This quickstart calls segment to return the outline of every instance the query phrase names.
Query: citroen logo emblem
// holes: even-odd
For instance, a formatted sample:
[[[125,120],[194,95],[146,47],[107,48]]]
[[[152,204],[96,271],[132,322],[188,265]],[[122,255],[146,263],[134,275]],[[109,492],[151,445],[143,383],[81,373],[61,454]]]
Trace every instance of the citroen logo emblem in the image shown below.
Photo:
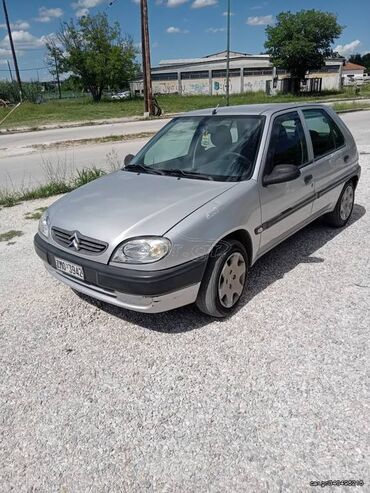
[[[75,232],[73,236],[70,238],[70,242],[69,247],[73,247],[76,251],[79,251],[80,247],[80,243],[79,238],[77,232]]]

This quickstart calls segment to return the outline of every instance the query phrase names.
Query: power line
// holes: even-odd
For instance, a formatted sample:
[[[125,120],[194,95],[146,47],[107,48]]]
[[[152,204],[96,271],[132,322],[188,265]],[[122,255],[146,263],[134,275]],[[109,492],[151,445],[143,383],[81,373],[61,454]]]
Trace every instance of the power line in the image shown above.
[[[29,71],[45,70],[49,70],[49,68],[45,66],[43,67],[37,67],[33,68],[19,69],[20,72]],[[8,72],[8,70],[4,69],[0,69],[0,72]]]

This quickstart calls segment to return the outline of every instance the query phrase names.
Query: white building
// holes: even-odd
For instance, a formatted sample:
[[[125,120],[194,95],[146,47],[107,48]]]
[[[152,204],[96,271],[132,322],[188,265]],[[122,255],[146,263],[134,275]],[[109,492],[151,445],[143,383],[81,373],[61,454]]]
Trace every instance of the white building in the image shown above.
[[[173,94],[190,95],[194,94],[215,95],[223,95],[226,91],[226,51],[199,58],[189,59],[167,60],[161,61],[158,67],[152,67],[153,94]],[[269,55],[254,55],[236,52],[230,52],[230,93],[237,94],[241,93],[262,91],[270,93],[274,90],[283,91],[287,88],[289,74],[284,70],[274,68],[270,61]],[[307,82],[303,85],[302,90],[338,90],[341,86],[343,58],[329,59],[322,70],[309,73],[306,79],[312,79],[312,82]],[[131,93],[141,94],[143,89],[142,78],[131,82]]]
[[[356,83],[359,85],[363,85],[365,78],[365,69],[367,68],[361,65],[350,62],[346,62],[343,66],[342,73],[342,82],[344,86],[353,85]]]

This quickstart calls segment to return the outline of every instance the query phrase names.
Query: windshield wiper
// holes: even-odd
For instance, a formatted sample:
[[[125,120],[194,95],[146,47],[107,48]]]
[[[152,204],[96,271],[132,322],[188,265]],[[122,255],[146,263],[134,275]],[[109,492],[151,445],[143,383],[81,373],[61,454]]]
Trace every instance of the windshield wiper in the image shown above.
[[[161,175],[165,174],[162,171],[155,169],[151,167],[139,164],[128,164],[122,168],[122,170],[145,173]]]
[[[194,178],[213,181],[215,180],[212,177],[208,175],[195,172],[186,171],[179,169],[167,169],[165,170],[160,170],[164,173],[162,174],[167,174],[173,176],[189,178]]]

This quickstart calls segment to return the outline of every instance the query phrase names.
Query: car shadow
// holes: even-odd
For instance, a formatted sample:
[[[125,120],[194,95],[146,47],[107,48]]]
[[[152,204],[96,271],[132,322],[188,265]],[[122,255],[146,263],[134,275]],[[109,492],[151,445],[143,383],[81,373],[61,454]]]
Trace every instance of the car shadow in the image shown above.
[[[270,285],[282,278],[291,270],[301,263],[320,263],[325,261],[320,257],[313,256],[314,252],[318,250],[347,228],[352,226],[356,222],[366,213],[366,209],[361,205],[355,204],[350,222],[343,228],[331,228],[324,224],[322,220],[317,220],[289,238],[259,259],[250,271],[247,289],[238,307],[237,312],[257,295],[263,291]],[[82,299],[99,308],[111,315],[144,328],[167,334],[177,334],[194,330],[214,322],[222,323],[222,320],[215,319],[201,313],[192,305],[181,308],[168,312],[157,314],[148,314],[130,311],[91,298],[77,293]]]

